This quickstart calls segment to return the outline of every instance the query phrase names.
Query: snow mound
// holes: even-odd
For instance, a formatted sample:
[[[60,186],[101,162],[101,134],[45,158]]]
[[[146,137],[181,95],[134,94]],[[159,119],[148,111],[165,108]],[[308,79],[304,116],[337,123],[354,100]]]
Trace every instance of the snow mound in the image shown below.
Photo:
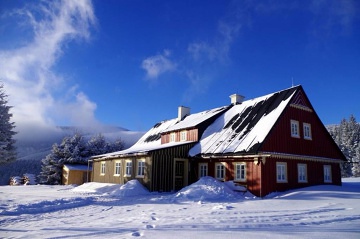
[[[85,183],[72,189],[73,192],[86,193],[101,194],[99,195],[109,194],[119,188],[119,184],[104,183],[90,182],[89,183]]]
[[[149,194],[149,192],[138,180],[134,179],[121,186],[120,188],[110,193],[113,196],[128,197],[133,196],[144,195]]]
[[[149,194],[149,192],[139,181],[135,179],[130,181],[123,185],[107,183],[100,183],[94,182],[86,183],[72,189],[73,192],[86,193],[98,194],[103,195],[110,195],[116,197],[126,197],[142,195]]]
[[[213,177],[208,176],[201,178],[196,182],[186,187],[181,190],[174,196],[174,200],[182,200],[203,201],[218,201],[231,200],[239,197],[239,193],[232,190],[228,185],[213,178]]]

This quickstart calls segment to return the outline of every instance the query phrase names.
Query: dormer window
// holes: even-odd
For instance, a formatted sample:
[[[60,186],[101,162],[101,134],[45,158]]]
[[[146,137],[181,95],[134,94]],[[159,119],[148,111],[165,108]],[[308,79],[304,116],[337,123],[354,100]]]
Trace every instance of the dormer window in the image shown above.
[[[181,131],[180,134],[180,141],[187,141],[187,131]]]
[[[176,134],[175,133],[171,133],[170,136],[170,142],[175,142],[176,140],[175,141],[176,137]]]

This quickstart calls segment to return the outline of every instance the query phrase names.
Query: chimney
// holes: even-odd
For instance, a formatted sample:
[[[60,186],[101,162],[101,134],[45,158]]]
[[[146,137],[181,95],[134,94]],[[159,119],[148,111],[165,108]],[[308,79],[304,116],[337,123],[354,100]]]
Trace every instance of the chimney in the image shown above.
[[[178,121],[179,121],[183,120],[186,116],[190,115],[190,108],[183,106],[179,106],[178,109]]]
[[[241,104],[243,101],[245,97],[241,95],[235,94],[231,94],[233,95],[230,95],[231,100],[231,104],[235,105],[237,104]]]

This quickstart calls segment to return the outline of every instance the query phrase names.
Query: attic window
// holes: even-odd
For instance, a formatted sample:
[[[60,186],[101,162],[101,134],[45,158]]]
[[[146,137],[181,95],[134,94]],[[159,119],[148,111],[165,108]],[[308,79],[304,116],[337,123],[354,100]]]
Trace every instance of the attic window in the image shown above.
[[[170,134],[170,140],[168,141],[172,142],[175,142],[176,140],[176,135],[174,132]]]
[[[182,141],[186,141],[187,139],[187,131],[181,131],[180,136],[180,140]]]
[[[303,123],[304,139],[306,139],[311,140],[312,138],[311,129],[311,125],[307,123]]]
[[[291,120],[291,136],[296,138],[300,138],[299,131],[299,121],[293,120]]]

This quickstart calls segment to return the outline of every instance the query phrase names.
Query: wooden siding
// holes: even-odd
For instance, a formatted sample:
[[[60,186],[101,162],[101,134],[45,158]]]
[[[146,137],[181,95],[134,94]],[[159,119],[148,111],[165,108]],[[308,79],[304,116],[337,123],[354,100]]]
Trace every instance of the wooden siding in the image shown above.
[[[89,175],[89,181],[91,177],[91,172],[78,170],[67,170],[63,168],[62,179],[62,184],[65,185],[75,184],[80,185],[87,182],[87,178]]]
[[[151,191],[169,192],[174,190],[174,180],[175,176],[174,173],[175,163],[175,159],[179,158],[180,159],[188,159],[188,152],[192,146],[193,147],[194,143],[184,145],[157,150],[151,153],[152,159],[152,166],[151,168],[152,176],[149,189]],[[186,181],[189,181],[188,177]]]
[[[93,175],[92,180],[96,182],[124,184],[133,179],[137,179],[146,187],[151,191],[159,191],[168,192],[174,190],[174,181],[175,159],[181,159],[186,161],[186,177],[184,181],[187,185],[189,181],[188,154],[189,149],[193,147],[194,143],[190,143],[184,145],[157,150],[150,152],[148,156],[144,157],[128,157],[95,161],[93,163]],[[142,159],[145,158],[145,174],[143,178],[136,177],[137,171],[137,159]],[[132,175],[129,177],[124,177],[126,168],[126,160],[132,160]],[[121,161],[121,176],[114,176],[115,169],[115,161]],[[105,166],[106,170],[104,175],[101,175],[101,163],[105,161]]]
[[[191,178],[193,183],[199,179],[198,171],[198,167],[199,163],[208,163],[208,176],[216,178],[215,171],[215,164],[220,162],[225,164],[225,181],[234,181],[235,177],[234,164],[237,163],[246,163],[246,181],[238,183],[247,187],[249,191],[250,191],[255,195],[260,195],[261,168],[261,164],[255,164],[252,158],[245,158],[240,160],[232,158],[217,158],[215,159],[199,159],[196,166],[195,166],[193,171],[196,176]]]
[[[324,126],[317,116],[314,111],[311,112],[293,107],[287,107],[284,113],[267,137],[259,151],[268,152],[274,152],[290,154],[304,155],[329,158],[340,159],[344,157],[336,144],[333,140]],[[299,131],[300,137],[296,138],[291,136],[290,120],[295,120],[299,122]],[[304,139],[303,123],[307,123],[311,125],[312,140]]]
[[[149,184],[151,176],[151,157],[137,157],[133,156],[135,157],[130,157],[110,159],[98,161],[93,161],[93,174],[92,180],[96,182],[107,183],[124,184],[132,179],[136,179],[140,181],[144,186],[149,187]],[[144,177],[137,177],[137,159],[145,159],[145,168]],[[132,172],[131,176],[124,176],[126,171],[126,163],[129,159],[132,163]],[[115,162],[121,162],[121,171],[120,175],[115,175]],[[101,163],[105,161],[105,173],[103,176],[101,173]]]
[[[208,176],[215,177],[215,164],[219,162],[225,163],[226,169],[225,181],[235,181],[235,174],[234,167],[235,163],[246,163],[246,181],[237,183],[247,187],[250,192],[256,196],[263,197],[272,192],[280,191],[284,191],[296,188],[306,187],[316,185],[326,184],[341,185],[341,176],[339,163],[323,162],[312,160],[300,160],[288,159],[266,158],[264,162],[258,162],[252,158],[241,159],[231,158],[219,158],[215,159],[199,159],[193,171],[196,176],[192,178],[193,183],[199,179],[198,168],[199,163],[208,163]],[[281,162],[286,163],[287,167],[287,182],[283,183],[277,182],[276,163]],[[298,164],[305,164],[307,169],[307,183],[298,182]],[[324,183],[324,165],[331,165],[332,183]]]
[[[170,135],[171,133],[175,133],[175,140],[176,142],[180,142],[180,135],[182,131],[185,131],[183,130],[179,130],[181,131],[169,132],[162,135],[161,136],[161,144],[169,143],[170,141]],[[192,142],[198,141],[198,129],[194,128],[192,129],[186,129],[187,135],[186,141],[194,141]]]
[[[261,190],[261,194],[254,194],[258,196],[265,196],[272,192],[280,191],[284,191],[292,189],[305,187],[324,184],[328,184],[341,185],[341,181],[340,168],[339,163],[321,162],[317,161],[303,160],[283,159],[267,158],[265,164],[262,164]],[[276,162],[281,162],[286,163],[287,167],[287,182],[277,182],[276,167]],[[307,182],[298,182],[298,164],[305,164],[307,169]],[[324,165],[330,165],[332,174],[332,183],[324,183]]]

